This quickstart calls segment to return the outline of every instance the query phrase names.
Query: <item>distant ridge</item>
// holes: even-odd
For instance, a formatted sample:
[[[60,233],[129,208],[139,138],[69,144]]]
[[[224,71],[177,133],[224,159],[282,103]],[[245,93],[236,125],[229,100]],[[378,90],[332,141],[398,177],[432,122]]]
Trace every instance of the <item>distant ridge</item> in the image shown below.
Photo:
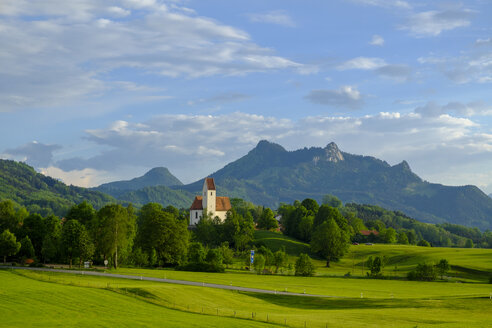
[[[146,187],[161,186],[179,186],[183,185],[181,181],[171,174],[169,170],[164,167],[157,167],[150,170],[142,176],[131,180],[110,182],[91,189],[106,193],[117,198],[129,192],[138,190]]]
[[[369,156],[354,155],[340,151],[337,145],[331,141],[325,148],[317,147],[305,148],[293,151],[287,151],[280,145],[262,140],[248,154],[229,164],[211,175],[219,187],[218,194],[242,198],[254,203],[275,208],[281,202],[289,203],[307,198],[313,198],[320,202],[325,194],[333,194],[340,198],[344,203],[351,202],[362,204],[378,205],[388,209],[401,211],[419,220],[432,223],[440,223],[447,222],[486,229],[492,229],[492,199],[475,186],[464,186],[454,187],[426,182],[414,173],[406,161],[392,166],[382,160]],[[199,194],[203,182],[200,180],[178,188]]]

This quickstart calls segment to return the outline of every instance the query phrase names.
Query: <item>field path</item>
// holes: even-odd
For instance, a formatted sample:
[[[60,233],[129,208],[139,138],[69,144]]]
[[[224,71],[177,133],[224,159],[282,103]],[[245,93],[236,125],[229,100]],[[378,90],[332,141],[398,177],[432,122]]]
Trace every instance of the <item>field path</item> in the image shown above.
[[[280,295],[294,296],[313,297],[336,298],[347,298],[345,297],[326,295],[322,295],[299,293],[295,293],[280,291],[275,291],[262,289],[243,287],[228,285],[216,284],[201,282],[190,281],[159,278],[140,276],[116,274],[107,273],[90,271],[41,268],[29,267],[0,267],[3,269],[13,269],[26,270],[50,272],[96,276],[100,276],[116,278],[158,282],[174,284],[213,288],[238,291],[258,293]]]

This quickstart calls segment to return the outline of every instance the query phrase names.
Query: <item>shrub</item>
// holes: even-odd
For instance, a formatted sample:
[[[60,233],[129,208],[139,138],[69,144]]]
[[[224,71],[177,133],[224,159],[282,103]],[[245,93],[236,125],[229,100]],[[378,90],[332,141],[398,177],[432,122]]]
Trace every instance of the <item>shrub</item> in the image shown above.
[[[313,276],[315,272],[315,268],[310,257],[306,254],[302,253],[296,261],[295,266],[295,275],[298,276]]]
[[[419,241],[417,245],[420,246],[427,247],[431,247],[430,243],[427,241],[423,239]]]
[[[428,264],[418,264],[415,270],[408,273],[407,278],[410,280],[433,281],[437,278],[437,273],[435,267],[435,266]]]

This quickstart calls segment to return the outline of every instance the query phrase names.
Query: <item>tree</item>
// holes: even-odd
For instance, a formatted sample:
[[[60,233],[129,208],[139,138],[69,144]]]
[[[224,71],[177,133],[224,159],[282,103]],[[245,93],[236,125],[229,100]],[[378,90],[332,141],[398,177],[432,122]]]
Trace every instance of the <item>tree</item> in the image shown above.
[[[313,215],[317,213],[319,208],[319,206],[315,199],[305,198],[301,203],[301,205],[305,207],[308,211],[311,211]]]
[[[310,242],[312,235],[313,226],[314,216],[307,216],[302,218],[300,223],[299,224],[298,229],[298,233],[301,240],[308,242]]]
[[[450,269],[451,268],[449,262],[445,259],[441,259],[436,265],[436,269],[438,274],[439,274],[441,278],[442,280],[444,276]]]
[[[6,261],[7,256],[11,256],[17,254],[21,247],[21,243],[16,241],[16,236],[12,233],[7,229],[8,230],[4,230],[2,234],[0,234],[0,256],[4,255],[4,263],[5,265]]]
[[[83,261],[91,259],[95,251],[95,247],[85,227],[84,226],[80,233],[79,238],[79,267],[81,267]]]
[[[313,276],[315,273],[315,268],[310,257],[307,254],[301,253],[295,264],[295,275],[298,276]]]
[[[178,219],[168,212],[164,211],[160,204],[150,203],[143,206],[140,212],[139,219],[139,227],[137,239],[137,243],[144,250],[149,252],[153,249],[156,251],[158,259],[164,263],[169,264],[181,264],[186,261],[186,255],[188,250],[189,234],[186,221]],[[198,225],[202,222],[202,218]]]
[[[218,266],[216,267],[222,266],[223,261],[222,254],[220,249],[209,249],[205,258],[206,262],[211,265],[214,266]]]
[[[275,267],[275,273],[277,273],[279,269],[280,268],[284,267],[286,265],[288,258],[284,250],[277,250],[273,255],[273,264]]]
[[[29,235],[30,240],[35,251],[35,256],[41,256],[41,252],[43,241],[45,237],[46,233],[46,226],[43,218],[40,214],[33,213],[24,219],[22,226],[20,230],[20,235],[24,237]]]
[[[392,228],[391,227],[386,229],[385,230],[383,233],[383,239],[384,243],[392,244],[396,242],[396,231]]]
[[[202,244],[198,242],[194,242],[189,244],[188,257],[189,262],[194,263],[202,263],[205,259],[206,253],[204,248]]]
[[[342,201],[340,199],[333,195],[327,194],[328,195],[324,195],[322,201],[323,204],[326,205],[336,208],[341,208],[343,205]]]
[[[257,224],[258,228],[268,230],[270,230],[278,228],[278,223],[274,216],[274,215],[273,211],[269,208],[265,208],[267,209],[264,209],[259,219]]]
[[[33,259],[35,256],[35,251],[32,243],[29,237],[30,236],[26,236],[19,242],[21,243],[21,247],[18,253],[18,256],[27,259]]]
[[[436,279],[437,274],[434,266],[429,264],[418,264],[415,270],[408,273],[408,280],[413,280],[432,281]]]
[[[76,219],[64,223],[62,231],[62,239],[61,237],[63,252],[68,257],[69,261],[69,267],[72,268],[72,263],[73,259],[80,256],[80,245],[79,241],[82,230],[85,230],[84,226],[80,224]]]
[[[311,250],[326,259],[326,266],[329,267],[331,261],[337,260],[343,256],[348,249],[349,245],[348,244],[349,239],[348,235],[345,231],[341,230],[333,219],[324,222],[313,232],[311,244]]]
[[[265,264],[265,258],[263,255],[259,254],[255,254],[254,259],[254,265],[255,271],[259,274],[261,274],[263,271]]]
[[[431,246],[429,242],[423,239],[421,240],[417,243],[418,246],[429,247]]]
[[[135,218],[133,214],[133,208],[129,205],[126,209],[120,205],[111,204],[113,205],[107,205],[100,209],[97,214],[97,219],[96,227],[99,240],[99,248],[103,254],[112,256],[113,260],[113,265],[115,269],[118,267],[118,260],[119,252],[129,254],[133,245],[133,241],[135,234]]]
[[[27,212],[23,207],[22,210],[16,211],[14,207],[14,203],[10,200],[0,201],[0,231],[8,230],[13,233],[17,233],[20,227],[24,217],[27,216]]]
[[[90,224],[94,221],[96,215],[96,211],[94,210],[93,206],[86,201],[84,201],[77,205],[72,206],[68,212],[66,216],[67,221],[70,220],[75,219],[88,228]]]
[[[398,232],[397,243],[399,244],[408,245],[409,243],[408,237],[406,233],[404,232],[400,232],[399,234]]]
[[[473,241],[469,238],[468,238],[465,243],[464,247],[467,248],[473,248],[474,246],[474,245]]]
[[[376,256],[373,260],[370,256],[371,262],[368,261],[367,263],[369,268],[371,272],[370,275],[373,277],[377,277],[381,276],[381,272],[383,267],[384,267],[384,261],[380,256]]]

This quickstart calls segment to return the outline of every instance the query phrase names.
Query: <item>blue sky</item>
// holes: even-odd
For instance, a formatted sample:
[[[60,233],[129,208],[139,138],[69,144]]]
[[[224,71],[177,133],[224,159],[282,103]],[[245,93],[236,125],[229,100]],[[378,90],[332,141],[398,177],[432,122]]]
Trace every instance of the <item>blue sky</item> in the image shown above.
[[[488,193],[492,192],[492,22],[492,4],[485,0],[455,2],[441,1],[363,0],[303,1],[224,1],[95,0],[51,1],[3,0],[0,9],[0,157],[28,162],[41,172],[75,185],[92,186],[113,180],[133,178],[156,166],[167,166],[182,182],[191,182],[205,176],[247,153],[261,138],[276,142],[291,150],[336,142],[342,151],[378,157],[393,165],[406,159],[416,174],[429,181],[453,185],[475,184]]]

